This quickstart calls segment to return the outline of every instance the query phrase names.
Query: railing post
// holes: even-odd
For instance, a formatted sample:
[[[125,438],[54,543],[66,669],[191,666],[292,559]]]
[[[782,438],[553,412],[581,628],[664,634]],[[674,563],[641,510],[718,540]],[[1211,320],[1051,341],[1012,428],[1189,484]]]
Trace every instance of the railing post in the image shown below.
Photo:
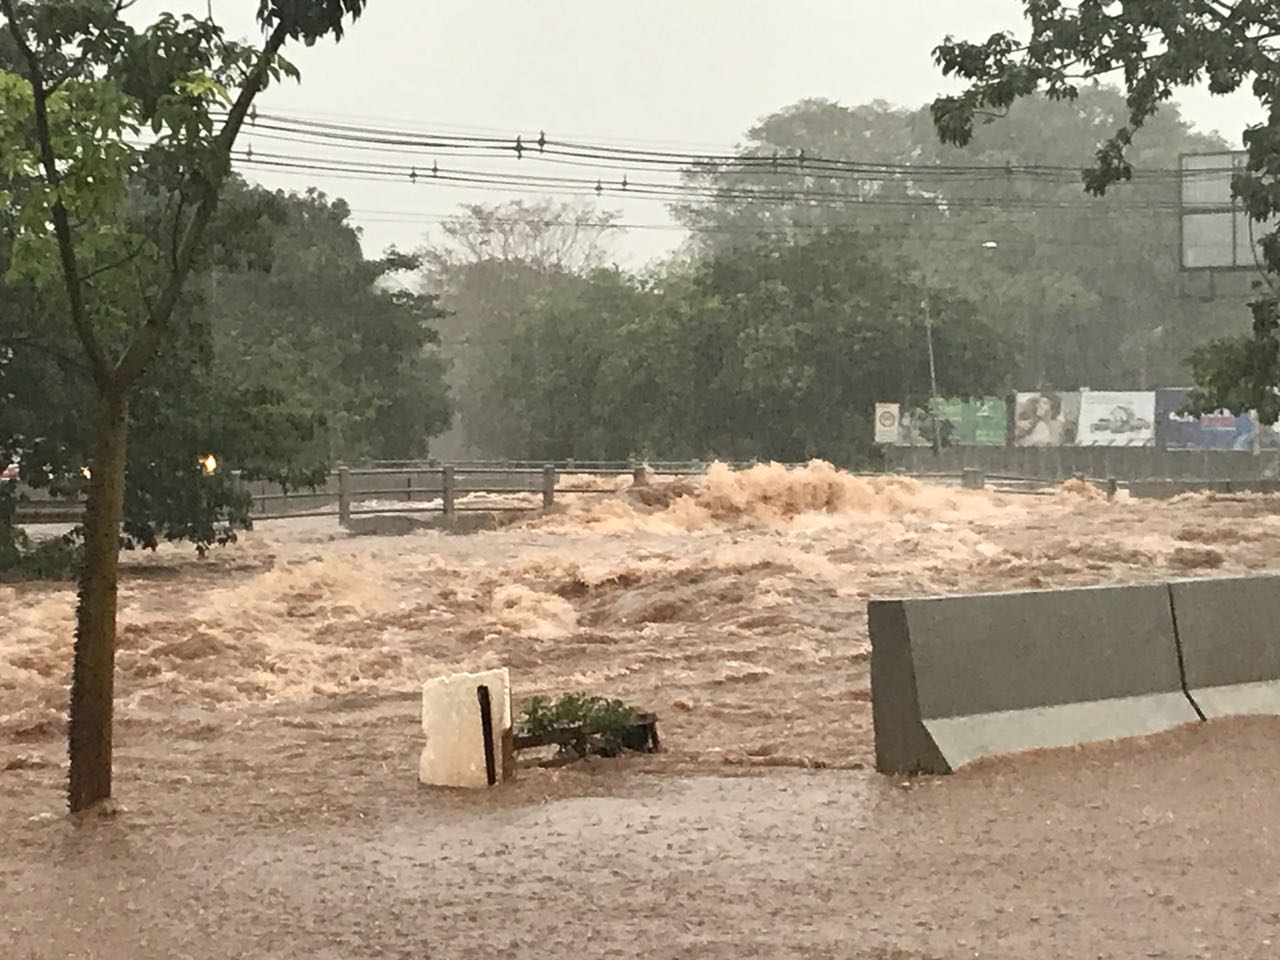
[[[455,470],[454,465],[445,465],[442,469],[442,510],[446,517],[453,516],[455,509],[455,493],[456,489]]]
[[[251,517],[258,504],[258,500],[253,494],[251,488],[242,480],[242,471],[238,469],[232,469],[230,473],[232,480],[232,485],[237,492],[249,495],[249,513]]]
[[[348,526],[351,516],[349,468],[345,465],[338,468],[339,501],[338,506],[340,525],[344,527]]]
[[[1118,481],[1113,477],[1109,477],[1106,482],[1106,494],[1108,500],[1114,500],[1118,492]]]
[[[544,509],[549,509],[553,507],[555,499],[555,491],[557,479],[556,470],[555,466],[551,464],[546,464],[543,470],[543,505]]]

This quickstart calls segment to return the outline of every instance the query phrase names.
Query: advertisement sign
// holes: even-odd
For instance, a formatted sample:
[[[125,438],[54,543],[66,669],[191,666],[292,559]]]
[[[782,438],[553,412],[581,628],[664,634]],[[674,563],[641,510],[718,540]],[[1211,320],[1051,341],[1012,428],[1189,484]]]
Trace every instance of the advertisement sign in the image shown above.
[[[876,444],[898,444],[901,436],[900,413],[900,405],[895,403],[876,403],[875,408],[874,438]]]
[[[1083,390],[1081,394],[1080,411],[1076,442],[1077,446],[1105,446],[1128,447],[1154,446],[1155,442],[1155,392],[1120,392]]]
[[[1001,397],[988,397],[971,400],[963,400],[952,398],[940,398],[933,409],[915,409],[903,414],[900,443],[907,445],[931,445],[933,438],[933,422],[936,417],[943,446],[954,445],[982,445],[1005,446],[1007,433],[1007,402]]]
[[[920,407],[902,408],[900,414],[900,429],[897,444],[907,446],[928,446],[932,444],[933,421],[928,411]],[[947,430],[946,424],[940,423],[944,438]]]
[[[1075,443],[1080,415],[1080,393],[1043,392],[1016,393],[1013,432],[1013,445],[1025,447],[1050,447],[1068,445]]]
[[[998,397],[986,397],[973,400],[941,400],[938,415],[952,425],[951,442],[967,445],[1005,446],[1008,429],[1007,417],[1008,413],[1006,400]]]
[[[1234,414],[1226,409],[1196,417],[1182,414],[1178,412],[1186,402],[1190,391],[1186,388],[1164,388],[1156,391],[1156,435],[1158,444],[1167,449],[1252,450],[1257,427],[1254,418],[1248,413]],[[1269,448],[1277,445],[1277,439],[1272,428],[1264,428],[1258,445]]]

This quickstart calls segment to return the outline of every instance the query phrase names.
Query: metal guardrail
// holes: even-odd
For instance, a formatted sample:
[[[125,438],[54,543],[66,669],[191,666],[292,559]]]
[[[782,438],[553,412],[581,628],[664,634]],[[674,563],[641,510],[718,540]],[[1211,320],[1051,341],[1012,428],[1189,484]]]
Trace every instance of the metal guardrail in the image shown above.
[[[709,465],[688,463],[585,465],[564,463],[522,466],[411,463],[398,468],[381,465],[337,468],[328,478],[337,488],[251,493],[251,520],[268,520],[336,517],[344,526],[355,516],[434,513],[447,517],[457,514],[535,512],[552,508],[558,496],[608,494],[611,487],[561,486],[564,475],[628,477],[633,485],[646,485],[652,477],[701,475]],[[1221,493],[1280,493],[1280,481],[1166,480],[1124,481],[1078,474],[1073,477],[1094,486],[1111,498],[1123,489],[1141,497],[1167,497],[1198,490]],[[919,480],[1010,494],[1045,496],[1058,491],[1065,480],[1007,474],[987,474],[972,468],[956,472],[929,471],[897,474]],[[19,504],[16,521],[26,525],[76,523],[82,518],[82,501],[32,499]],[[534,496],[533,503],[459,503],[471,494],[498,496]],[[405,477],[404,485],[369,485],[371,479]],[[854,476],[886,476],[890,473],[858,471]],[[726,464],[734,469],[748,469],[754,462]],[[362,506],[372,501],[388,501],[386,505]],[[791,470],[802,464],[785,464]]]
[[[561,485],[562,476],[629,477],[634,484],[643,485],[654,476],[695,476],[704,474],[710,463],[695,461],[667,461],[658,463],[561,461],[552,463],[486,461],[445,464],[415,461],[378,461],[361,466],[342,466],[331,473],[324,487],[274,492],[264,490],[250,493],[252,520],[297,519],[335,516],[344,524],[352,517],[396,513],[437,513],[448,516],[458,513],[530,512],[554,506],[557,496],[609,493],[607,488]],[[17,522],[27,524],[79,522],[83,509],[83,500],[28,499],[19,505]],[[516,496],[537,495],[535,504],[458,503],[471,494]],[[363,508],[359,505],[372,500],[395,501],[394,505]],[[755,461],[725,464],[736,470],[754,465]],[[405,483],[378,483],[382,481],[402,479]]]

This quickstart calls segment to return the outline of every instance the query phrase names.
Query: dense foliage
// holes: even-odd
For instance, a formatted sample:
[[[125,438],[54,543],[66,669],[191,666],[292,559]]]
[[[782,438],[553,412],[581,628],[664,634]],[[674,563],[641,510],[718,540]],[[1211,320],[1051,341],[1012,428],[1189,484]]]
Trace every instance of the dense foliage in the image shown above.
[[[314,192],[288,197],[233,182],[209,235],[209,263],[192,281],[168,350],[147,370],[130,407],[131,427],[123,527],[129,544],[152,547],[161,539],[187,539],[201,548],[228,540],[248,523],[248,503],[241,480],[268,479],[292,488],[318,482],[334,460],[363,457],[406,458],[425,455],[429,438],[448,422],[442,363],[434,348],[434,324],[441,314],[430,299],[394,285],[394,274],[417,269],[417,260],[394,253],[378,261],[365,261],[345,206]],[[30,284],[0,281],[0,297],[10,321],[0,329],[0,390],[11,395],[0,408],[0,457],[20,458],[21,479],[29,488],[67,495],[82,493],[91,427],[76,413],[90,403],[90,386],[70,331],[49,321]],[[9,544],[10,565],[16,564],[15,533],[0,514],[0,540]],[[207,476],[200,460],[212,453],[225,468]],[[0,486],[11,503],[15,480]],[[0,240],[0,275],[7,265]]]
[[[767,117],[749,132],[737,158],[694,166],[685,176],[700,198],[673,211],[695,233],[686,257],[639,275],[602,267],[612,218],[574,208],[505,206],[468,209],[429,252],[427,286],[449,307],[444,348],[452,358],[464,442],[449,453],[531,457],[724,456],[795,458],[817,455],[848,463],[872,454],[869,411],[877,399],[920,405],[929,391],[922,304],[927,299],[935,316],[940,391],[973,396],[994,389],[1139,389],[1186,384],[1201,367],[1187,356],[1210,338],[1244,326],[1239,305],[1248,290],[1225,281],[1211,303],[1178,272],[1177,166],[1180,153],[1222,148],[1221,139],[1195,133],[1170,105],[1151,121],[1130,158],[1141,176],[1107,199],[1082,196],[1079,177],[1097,141],[1126,121],[1126,98],[1114,88],[1086,84],[1072,103],[1032,97],[1012,104],[1003,122],[976,126],[966,147],[940,143],[930,110],[806,100]]]
[[[1000,123],[977,124],[963,147],[940,142],[928,107],[906,110],[879,103],[850,107],[822,100],[803,101],[766,118],[748,133],[740,160],[692,170],[688,179],[716,199],[678,208],[678,217],[700,233],[702,247],[731,245],[761,229],[802,235],[808,229],[851,223],[876,234],[879,247],[917,265],[929,278],[975,302],[1000,336],[1016,344],[1009,378],[1025,389],[1140,389],[1188,381],[1187,353],[1210,336],[1243,324],[1238,315],[1242,289],[1225,283],[1219,303],[1205,303],[1198,287],[1178,274],[1177,170],[1180,154],[1222,148],[1222,140],[1193,131],[1171,103],[1150,123],[1129,157],[1139,175],[1106,199],[1082,196],[1079,171],[1089,163],[1096,143],[1124,124],[1128,110],[1122,93],[1111,87],[1085,84],[1071,103],[1034,96],[1011,104]],[[744,188],[778,193],[777,202],[736,199]],[[857,160],[856,165],[818,163],[818,157]],[[752,159],[780,156],[777,171]]]
[[[514,344],[531,309],[578,283],[583,276],[606,265],[616,216],[579,203],[516,200],[494,205],[471,205],[445,221],[422,253],[421,288],[437,298],[446,315],[439,323],[443,354],[448,360],[448,382],[457,407],[454,428],[434,446],[442,458],[455,459],[478,455],[515,456],[509,449],[520,433],[519,412],[510,410],[502,384]]]
[[[1280,7],[1273,3],[1208,0],[1144,0],[1115,4],[1092,2],[1076,4],[1023,0],[1029,34],[1025,40],[1004,32],[977,43],[948,38],[935,52],[943,72],[967,84],[962,93],[937,99],[932,116],[944,141],[964,147],[980,136],[982,120],[1016,110],[1019,100],[1040,93],[1070,109],[1079,106],[1096,79],[1114,79],[1124,87],[1124,115],[1078,143],[1094,153],[1082,176],[1085,189],[1096,196],[1130,188],[1140,173],[1140,158],[1170,112],[1170,100],[1180,88],[1204,84],[1214,95],[1249,90],[1263,108],[1263,120],[1242,132],[1248,162],[1232,188],[1257,224],[1269,224],[1280,212]],[[1194,406],[1203,410],[1225,405],[1236,411],[1256,408],[1266,423],[1280,417],[1280,236],[1263,226],[1262,257],[1249,335],[1220,338],[1196,352],[1193,364],[1200,387]]]
[[[222,272],[210,278],[210,308],[217,360],[243,385],[259,389],[271,387],[295,405],[324,420],[323,452],[330,460],[403,459],[427,456],[430,438],[448,425],[449,409],[444,382],[444,364],[436,348],[438,323],[445,317],[433,297],[412,292],[404,283],[421,265],[418,258],[391,251],[377,260],[364,259],[358,233],[348,222],[347,205],[310,190],[305,194],[276,199],[284,204],[283,220],[272,228],[272,262],[269,272]],[[266,443],[256,459],[233,458],[229,461],[252,469],[271,455]]]
[[[979,393],[1003,386],[1008,352],[969,302],[912,283],[909,270],[880,258],[868,238],[852,231],[830,231],[801,238],[766,238],[717,252],[684,271],[671,271],[659,279],[637,279],[614,269],[594,272],[533,306],[514,335],[500,380],[507,408],[514,413],[508,444],[514,455],[612,459],[632,456],[826,458],[850,464],[871,451],[869,408],[884,396],[929,396],[924,303],[927,299],[933,314],[941,390]]]
[[[119,534],[124,518],[131,420],[147,389],[163,400],[157,380],[145,381],[153,364],[182,333],[183,319],[192,316],[188,283],[197,270],[217,268],[207,242],[230,171],[232,150],[257,97],[267,85],[298,73],[280,54],[288,42],[341,38],[346,20],[362,14],[366,0],[326,0],[322,3],[260,0],[256,16],[264,35],[260,46],[230,40],[212,16],[180,16],[162,11],[152,23],[138,27],[125,13],[134,5],[126,0],[0,0],[5,38],[0,54],[0,200],[8,236],[6,280],[30,287],[30,306],[56,342],[70,334],[79,348],[63,360],[78,365],[87,402],[64,394],[65,413],[89,424],[85,467],[87,490],[69,721],[69,806],[78,811],[110,796]]]
[[[563,737],[558,754],[582,758],[588,755],[616,756],[628,747],[630,726],[638,712],[622,700],[578,694],[567,694],[554,701],[539,697],[533,698],[519,717],[516,725],[521,735],[555,740]]]

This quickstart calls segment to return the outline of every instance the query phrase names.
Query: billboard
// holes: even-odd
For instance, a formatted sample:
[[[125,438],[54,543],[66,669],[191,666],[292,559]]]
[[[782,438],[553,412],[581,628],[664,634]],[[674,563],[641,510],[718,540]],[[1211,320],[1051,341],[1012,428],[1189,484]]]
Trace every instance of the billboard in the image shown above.
[[[1007,440],[1007,402],[1002,397],[986,397],[969,400],[950,398],[940,398],[933,409],[915,410],[908,416],[903,417],[902,443],[909,445],[930,445],[933,437],[933,421],[936,414],[943,445],[977,445],[1004,446]]]
[[[1155,392],[1121,392],[1082,390],[1080,397],[1080,412],[1076,440],[1077,446],[1101,446],[1132,447],[1155,446]]]
[[[901,435],[900,412],[900,405],[895,403],[875,403],[874,440],[876,444],[896,444],[900,442]]]
[[[1252,450],[1257,429],[1255,418],[1248,413],[1233,414],[1226,409],[1197,417],[1180,414],[1179,410],[1186,402],[1189,392],[1188,388],[1164,388],[1156,391],[1156,434],[1159,445],[1167,449]],[[1259,439],[1260,446],[1269,448],[1277,446],[1277,439],[1272,428],[1264,428]]]
[[[1009,406],[1003,397],[980,397],[971,401],[959,401],[952,399],[938,402],[938,415],[949,422],[952,426],[951,443],[961,443],[978,447],[1003,447],[1009,437]]]
[[[1012,440],[1014,446],[1029,447],[1041,447],[1070,445],[1075,442],[1080,414],[1080,394],[1075,392],[1063,393],[1051,391],[1016,393]]]
[[[1246,171],[1247,154],[1241,151],[1182,155],[1180,163],[1180,209],[1181,263],[1183,270],[1229,269],[1254,269],[1262,259],[1260,239],[1280,227],[1280,221],[1274,218],[1266,223],[1253,222],[1240,200],[1233,195],[1233,176]]]

